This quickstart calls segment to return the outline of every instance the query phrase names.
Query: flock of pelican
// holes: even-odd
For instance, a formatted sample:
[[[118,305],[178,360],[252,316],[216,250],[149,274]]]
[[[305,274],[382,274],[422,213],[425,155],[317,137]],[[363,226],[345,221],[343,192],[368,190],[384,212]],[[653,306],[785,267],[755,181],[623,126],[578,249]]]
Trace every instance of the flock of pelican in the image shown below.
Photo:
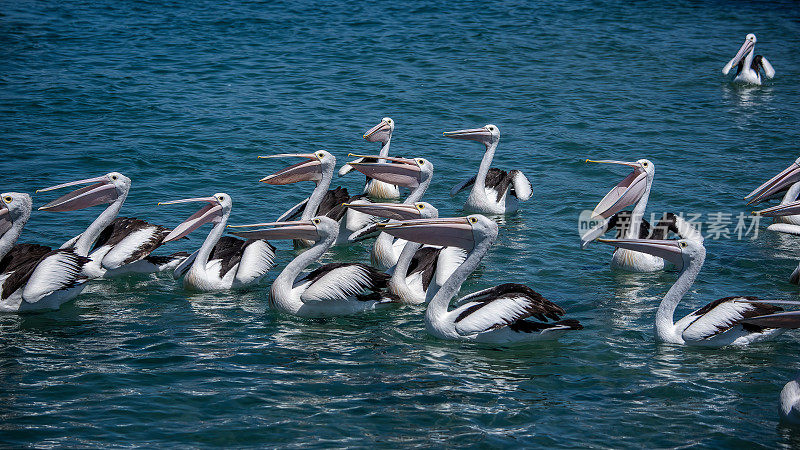
[[[422,199],[433,178],[434,164],[427,159],[389,156],[395,122],[386,117],[364,134],[364,140],[381,144],[378,155],[356,155],[337,172],[341,177],[354,170],[367,176],[362,193],[351,195],[344,187],[331,188],[337,159],[328,151],[262,156],[300,161],[261,179],[264,184],[281,185],[310,181],[315,185],[307,198],[266,224],[228,225],[233,203],[228,194],[161,202],[175,208],[184,203],[202,204],[201,208],[173,229],[119,214],[129,192],[132,180],[117,172],[37,190],[38,194],[69,187],[82,186],[38,208],[42,211],[67,212],[102,205],[106,207],[83,232],[56,249],[17,241],[33,209],[31,195],[13,192],[0,194],[0,312],[18,312],[56,308],[79,295],[89,280],[138,273],[172,272],[188,290],[217,291],[257,285],[274,266],[276,248],[268,241],[289,240],[303,250],[276,275],[269,292],[269,306],[281,312],[309,318],[349,315],[402,305],[427,305],[424,318],[427,331],[438,338],[504,344],[553,339],[583,328],[578,320],[564,318],[567,312],[526,285],[508,282],[455,299],[468,276],[477,268],[498,237],[498,223],[485,216],[511,213],[532,196],[532,184],[521,170],[505,171],[491,166],[501,135],[496,125],[443,133],[445,137],[479,142],[485,150],[476,174],[451,189],[452,197],[469,188],[464,210],[473,214],[462,217],[440,217],[436,208]],[[646,158],[635,161],[590,161],[629,167],[632,171],[603,197],[591,213],[597,224],[580,238],[583,249],[595,240],[614,247],[611,266],[620,270],[647,272],[673,267],[680,275],[661,301],[654,319],[657,340],[680,345],[710,346],[745,345],[774,338],[789,329],[800,328],[800,311],[785,311],[780,305],[800,305],[789,301],[767,302],[750,296],[734,296],[716,300],[675,322],[674,311],[697,277],[707,256],[702,234],[677,214],[665,213],[655,225],[643,219],[655,176],[655,164]],[[776,218],[771,230],[800,235],[800,157],[793,164],[745,197],[754,205],[787,191],[780,205],[754,213]],[[754,54],[755,36],[750,33],[734,58],[722,70],[726,74],[737,65],[736,82],[761,84],[760,69],[771,79],[775,71],[765,57]],[[306,271],[332,247],[375,238],[369,264],[334,262]],[[160,246],[182,239],[208,222],[212,226],[201,246],[192,253],[153,254]],[[781,392],[782,414],[789,421],[800,421],[800,388],[796,379]],[[616,230],[616,239],[602,238],[610,230]],[[800,264],[790,280],[800,281]]]

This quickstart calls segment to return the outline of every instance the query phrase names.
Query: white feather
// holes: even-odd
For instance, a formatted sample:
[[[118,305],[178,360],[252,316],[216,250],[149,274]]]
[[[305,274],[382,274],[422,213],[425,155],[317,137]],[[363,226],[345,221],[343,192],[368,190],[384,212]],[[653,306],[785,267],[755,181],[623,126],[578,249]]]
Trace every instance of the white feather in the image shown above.
[[[38,263],[30,277],[22,292],[22,299],[29,303],[35,303],[54,292],[65,288],[75,283],[80,273],[80,267],[77,261],[77,257],[74,253],[68,252],[58,252],[46,257]]]
[[[513,177],[512,180],[513,185],[517,198],[522,201],[527,201],[532,195],[532,187],[531,183],[525,175],[521,171],[517,170],[512,170],[511,172]]]
[[[441,287],[444,283],[465,260],[467,256],[467,252],[463,249],[456,247],[445,247],[439,254],[436,265],[434,282]]]
[[[514,322],[520,318],[526,316],[526,310],[530,303],[528,298],[520,296],[513,297],[502,297],[494,300],[477,309],[461,320],[455,323],[455,330],[462,335],[468,335],[486,331],[496,326],[504,326]],[[470,302],[456,309],[453,313],[456,317],[463,311],[480,303]]]
[[[309,302],[331,300],[345,300],[363,292],[372,284],[367,270],[361,266],[357,265],[347,265],[332,270],[325,274],[312,284],[302,294],[300,299],[304,302]]]
[[[255,282],[265,275],[274,265],[275,253],[271,246],[265,240],[259,240],[249,244],[245,248],[241,259],[236,270],[235,283],[248,284]]]
[[[125,261],[128,259],[151,239],[156,239],[159,232],[158,228],[154,226],[148,226],[135,231],[131,233],[121,240],[118,244],[114,245],[108,253],[102,258],[101,265],[107,270],[111,270],[119,268],[125,265]],[[147,253],[142,256],[147,256]]]

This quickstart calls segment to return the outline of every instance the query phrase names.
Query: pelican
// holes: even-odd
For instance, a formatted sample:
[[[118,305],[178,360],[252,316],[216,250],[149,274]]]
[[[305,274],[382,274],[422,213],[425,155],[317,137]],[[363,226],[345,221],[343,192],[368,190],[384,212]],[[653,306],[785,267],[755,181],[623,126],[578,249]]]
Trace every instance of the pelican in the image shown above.
[[[425,316],[426,329],[434,336],[443,339],[471,341],[496,344],[517,344],[540,340],[555,339],[568,331],[582,329],[580,323],[575,319],[561,320],[565,312],[561,307],[547,300],[525,285],[513,283],[503,284],[466,295],[458,301],[459,305],[452,310],[448,310],[451,299],[455,296],[470,273],[475,270],[497,237],[498,228],[495,222],[481,215],[471,215],[466,217],[437,219],[423,219],[381,224],[383,230],[400,238],[424,244],[463,248],[468,251],[467,257],[444,283],[429,302]]]
[[[298,218],[309,221],[312,217],[324,215],[333,219],[340,223],[340,232],[335,245],[346,244],[350,242],[348,238],[350,234],[373,222],[370,216],[354,211],[350,211],[342,205],[347,202],[368,202],[363,195],[349,196],[347,189],[340,187],[328,191],[337,159],[327,151],[321,150],[314,153],[302,154],[281,154],[258,157],[263,159],[276,158],[301,158],[305,160],[261,179],[260,181],[272,185],[282,185],[305,181],[313,181],[316,185],[311,195],[279,216],[277,222]],[[306,247],[312,245],[310,241],[296,240],[295,245]]]
[[[667,237],[669,230],[684,238],[703,242],[703,236],[679,215],[669,213],[662,218],[654,229],[643,219],[655,173],[655,165],[647,159],[640,159],[634,162],[607,160],[585,160],[589,162],[630,166],[634,170],[619,183],[609,191],[591,213],[593,221],[599,221],[598,225],[583,235],[581,239],[581,248],[585,248],[593,241],[612,228],[617,228],[618,235],[626,238]],[[619,248],[612,255],[611,268],[636,272],[650,272],[664,269],[664,260],[650,254]],[[631,205],[635,205],[630,213],[621,210]]]
[[[421,199],[431,182],[433,174],[433,164],[425,158],[409,158],[386,157],[384,162],[355,162],[351,163],[355,169],[364,174],[369,178],[407,188],[411,190],[402,204],[412,205]],[[397,239],[387,233],[380,233],[374,244],[371,254],[371,263],[381,270],[387,270],[395,265],[406,242],[405,240]],[[349,240],[359,240],[370,235],[377,230],[376,224],[372,223],[350,235]],[[359,156],[363,160],[371,160],[375,157],[369,156],[352,155]],[[360,208],[349,208],[362,213],[366,211]],[[347,204],[351,206],[370,204],[362,202],[357,204]],[[379,207],[378,211],[385,211]]]
[[[775,75],[775,70],[766,58],[761,55],[755,55],[754,47],[757,41],[756,36],[750,32],[746,37],[744,42],[735,56],[723,67],[722,72],[726,76],[735,64],[737,66],[737,71],[733,81],[738,83],[760,85],[762,84],[760,70],[763,69],[766,77],[772,79]]]
[[[266,241],[253,239],[245,241],[234,237],[223,236],[232,208],[232,198],[224,193],[217,193],[210,197],[194,198],[162,202],[158,205],[168,205],[191,202],[204,202],[208,204],[175,228],[162,242],[168,242],[182,238],[209,221],[214,225],[200,248],[176,268],[174,272],[176,278],[183,277],[183,287],[200,291],[214,291],[245,287],[257,284],[274,265],[275,248]]]
[[[780,413],[781,419],[788,423],[800,425],[800,373],[796,378],[785,385],[780,394]]]
[[[340,226],[332,219],[326,216],[318,216],[308,220],[254,224],[233,227],[263,227],[255,230],[235,232],[232,234],[252,239],[304,239],[314,241],[314,245],[299,255],[287,265],[274,281],[271,288],[269,302],[271,307],[279,311],[302,317],[323,317],[349,315],[370,311],[398,304],[398,299],[387,292],[389,276],[367,265],[355,263],[332,263],[326,264],[302,276],[301,272],[318,259],[335,243]]]
[[[423,246],[419,243],[396,239],[404,244],[395,265],[389,272],[391,276],[389,283],[389,291],[397,296],[405,304],[418,304],[427,303],[449,277],[466,258],[466,252],[461,248],[453,247]],[[438,210],[428,203],[424,202],[417,202],[413,204],[374,203],[366,205],[345,205],[368,214],[394,220],[405,220],[438,218]],[[394,239],[390,233],[381,233],[380,240],[384,235]]]
[[[80,256],[70,250],[53,250],[49,247],[32,244],[17,244],[16,242],[29,218],[32,210],[32,200],[28,194],[13,192],[0,194],[0,263],[0,312],[19,312],[50,309],[57,309],[64,303],[76,297],[83,289],[86,279],[81,274],[84,265],[89,262],[88,258]]]
[[[111,277],[131,273],[150,273],[173,269],[189,255],[182,251],[168,256],[155,256],[150,254],[164,243],[163,239],[171,232],[166,228],[135,218],[117,216],[129,192],[131,180],[118,172],[111,172],[103,176],[70,182],[35,191],[44,192],[82,184],[91,184],[63,196],[39,208],[42,211],[60,212],[77,210],[103,204],[109,205],[89,226],[84,232],[62,245],[61,249],[73,249],[79,256],[87,256],[92,260],[83,267],[83,275],[90,278]]]
[[[800,212],[800,200],[787,203],[782,203],[776,206],[758,211],[754,211],[753,214],[756,215],[779,218],[784,217],[797,217]],[[795,230],[794,225],[783,223],[775,223],[768,228],[778,225],[782,226],[778,231],[791,234],[800,234],[800,233],[791,232]],[[789,279],[790,282],[794,284],[800,284],[800,264],[796,267]],[[791,185],[794,187],[797,183]]]
[[[490,168],[500,137],[498,126],[489,124],[481,128],[460,130],[442,133],[446,137],[476,141],[484,144],[486,149],[477,174],[471,178],[454,187],[450,192],[451,197],[472,184],[472,188],[464,207],[465,211],[487,214],[503,214],[516,211],[519,206],[519,201],[526,201],[532,196],[532,186],[527,177],[519,170],[513,170],[506,172],[500,169]]]
[[[715,347],[730,345],[741,346],[774,338],[791,328],[800,328],[800,311],[784,312],[782,308],[750,296],[735,296],[719,299],[691,313],[676,323],[674,321],[674,312],[680,301],[691,288],[705,260],[706,250],[702,243],[690,239],[669,240],[614,239],[598,239],[617,248],[647,253],[668,260],[681,272],[676,282],[669,290],[661,302],[655,317],[655,327],[657,339],[662,342],[676,344]],[[771,303],[800,304],[800,302],[789,302],[775,301]]]
[[[779,205],[787,205],[800,199],[800,158],[797,158],[792,164],[769,180],[758,187],[744,198],[748,201],[748,205],[755,205],[774,197],[786,189],[786,191]],[[766,228],[769,230],[794,235],[800,235],[800,214],[795,213],[791,215],[775,214],[771,216],[774,217],[773,223]]]
[[[380,158],[388,156],[391,140],[395,125],[393,120],[388,117],[384,117],[379,124],[367,131],[362,137],[369,142],[378,142],[382,145],[379,154]],[[380,199],[395,199],[400,198],[400,192],[398,186],[383,182],[375,179],[367,178],[364,188],[363,193],[370,197]],[[354,167],[348,162],[338,172],[341,177],[350,172]],[[365,162],[364,158],[360,158],[355,162]],[[382,159],[378,159],[379,163],[384,161]]]

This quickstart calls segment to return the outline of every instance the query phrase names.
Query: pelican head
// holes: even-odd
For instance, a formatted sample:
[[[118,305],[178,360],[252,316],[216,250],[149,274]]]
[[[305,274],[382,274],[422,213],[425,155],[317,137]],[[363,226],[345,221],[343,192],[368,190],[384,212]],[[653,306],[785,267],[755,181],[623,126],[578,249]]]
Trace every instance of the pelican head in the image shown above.
[[[636,203],[644,196],[654,177],[655,171],[655,167],[653,163],[646,159],[640,159],[633,162],[629,162],[610,160],[588,160],[587,158],[586,162],[626,165],[630,167],[634,170],[606,194],[606,195],[594,209],[592,216],[606,219],[617,213],[627,207]]]
[[[231,232],[231,234],[248,239],[269,239],[276,240],[297,239],[317,241],[336,236],[338,235],[339,224],[334,220],[326,216],[318,216],[309,220],[278,222],[261,223],[244,225],[230,226],[228,228],[258,228],[253,230]]]
[[[692,262],[704,260],[706,252],[702,242],[684,239],[678,240],[660,240],[638,239],[605,239],[601,238],[597,240],[615,247],[649,254],[663,259],[673,264],[678,270],[682,270]]]
[[[498,228],[496,223],[482,215],[471,215],[466,217],[450,218],[434,218],[382,223],[377,225],[382,231],[398,238],[424,244],[459,247],[469,251],[473,249],[477,243],[489,239],[491,244],[497,236]]]
[[[412,189],[417,187],[430,179],[433,173],[433,166],[431,162],[424,158],[404,158],[373,155],[363,156],[365,155],[348,155],[362,158],[365,160],[376,160],[381,159],[388,162],[360,162],[354,161],[349,163],[353,168],[371,178],[387,183]]]
[[[344,206],[366,214],[389,219],[400,220],[408,220],[434,218],[438,218],[438,210],[427,202],[418,202],[413,204],[391,203],[345,203]]]
[[[376,125],[366,132],[364,133],[363,138],[369,142],[379,142],[384,144],[390,140],[395,126],[394,121],[388,117],[384,117],[379,124]]]
[[[793,184],[800,181],[800,158],[798,158],[792,164],[769,180],[758,187],[744,198],[748,201],[747,205],[754,205],[762,202],[768,199],[778,193],[789,188]]]
[[[447,132],[443,132],[443,136],[458,139],[471,140],[481,142],[487,147],[493,144],[498,144],[500,136],[499,128],[492,124],[488,124],[483,127],[472,129],[467,129]]]
[[[278,171],[260,180],[262,182],[273,185],[282,185],[294,183],[302,181],[311,181],[318,182],[323,179],[323,174],[333,171],[336,163],[335,157],[327,151],[319,150],[313,153],[303,154],[279,154],[267,156],[258,156],[262,159],[281,158],[293,157],[306,159],[306,160]]]
[[[726,64],[722,70],[722,73],[726,75],[730,72],[731,68],[736,65],[749,53],[754,49],[755,44],[757,40],[755,34],[749,33],[746,37],[744,42],[735,56]]]
[[[131,179],[117,172],[111,172],[103,176],[75,181],[57,185],[35,191],[39,193],[82,184],[92,184],[88,186],[78,189],[55,200],[39,208],[39,210],[60,212],[77,210],[101,204],[109,204],[126,197],[131,185]]]
[[[13,224],[21,222],[23,226],[27,221],[30,216],[32,208],[32,201],[31,196],[25,193],[9,192],[0,194],[0,237],[4,234],[11,228]]]
[[[167,205],[194,202],[206,202],[207,204],[198,211],[172,230],[163,240],[164,243],[182,238],[201,226],[206,223],[219,223],[225,215],[229,213],[232,207],[232,200],[230,196],[224,193],[217,193],[210,197],[192,198],[162,202],[157,205]]]

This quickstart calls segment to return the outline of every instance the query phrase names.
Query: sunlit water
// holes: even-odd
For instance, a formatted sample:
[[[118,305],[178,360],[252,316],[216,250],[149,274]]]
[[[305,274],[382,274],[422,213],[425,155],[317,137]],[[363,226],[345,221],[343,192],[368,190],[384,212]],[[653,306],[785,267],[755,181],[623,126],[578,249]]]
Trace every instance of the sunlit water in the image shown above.
[[[267,291],[276,269],[259,288],[237,293],[190,294],[168,276],[138,277],[93,283],[81,297],[52,313],[0,316],[0,442],[10,446],[211,445],[263,446],[424,445],[663,447],[798,446],[800,432],[777,423],[777,397],[782,385],[800,369],[798,333],[746,349],[697,349],[655,344],[652,329],[655,307],[677,275],[612,273],[609,249],[598,244],[579,250],[576,220],[581,209],[591,209],[626,172],[620,168],[584,164],[584,158],[650,159],[658,166],[649,211],[732,214],[749,213],[741,197],[797,158],[800,133],[800,16],[797,4],[628,2],[518,5],[511,3],[271,3],[4,2],[0,10],[0,191],[26,191],[117,170],[134,179],[123,213],[172,227],[194,212],[194,206],[155,207],[158,201],[228,192],[234,200],[232,223],[270,220],[310,193],[311,184],[275,187],[257,183],[284,163],[256,159],[256,155],[326,149],[343,161],[348,152],[377,151],[360,136],[385,115],[397,121],[392,154],[427,157],[437,168],[427,199],[445,215],[457,214],[465,196],[450,200],[448,189],[476,171],[483,149],[478,144],[441,138],[441,131],[495,123],[503,133],[494,166],[523,169],[534,183],[534,198],[501,223],[500,238],[464,291],[511,281],[527,283],[586,325],[558,342],[509,350],[438,341],[426,334],[420,307],[338,320],[300,320],[267,310]],[[762,223],[758,238],[709,240],[707,264],[678,315],[719,297],[738,294],[797,301],[799,289],[786,281],[800,255],[797,239],[766,232]],[[775,66],[778,78],[762,87],[733,87],[719,73],[750,31],[758,34],[757,50]],[[100,208],[71,213],[34,213],[21,241],[57,245],[85,229]],[[366,246],[337,251],[336,258],[368,262]],[[170,250],[195,249],[204,237],[200,230]],[[354,174],[335,181],[357,192],[364,178]],[[278,269],[294,255],[288,243],[280,242]],[[56,195],[34,195],[37,207]]]

